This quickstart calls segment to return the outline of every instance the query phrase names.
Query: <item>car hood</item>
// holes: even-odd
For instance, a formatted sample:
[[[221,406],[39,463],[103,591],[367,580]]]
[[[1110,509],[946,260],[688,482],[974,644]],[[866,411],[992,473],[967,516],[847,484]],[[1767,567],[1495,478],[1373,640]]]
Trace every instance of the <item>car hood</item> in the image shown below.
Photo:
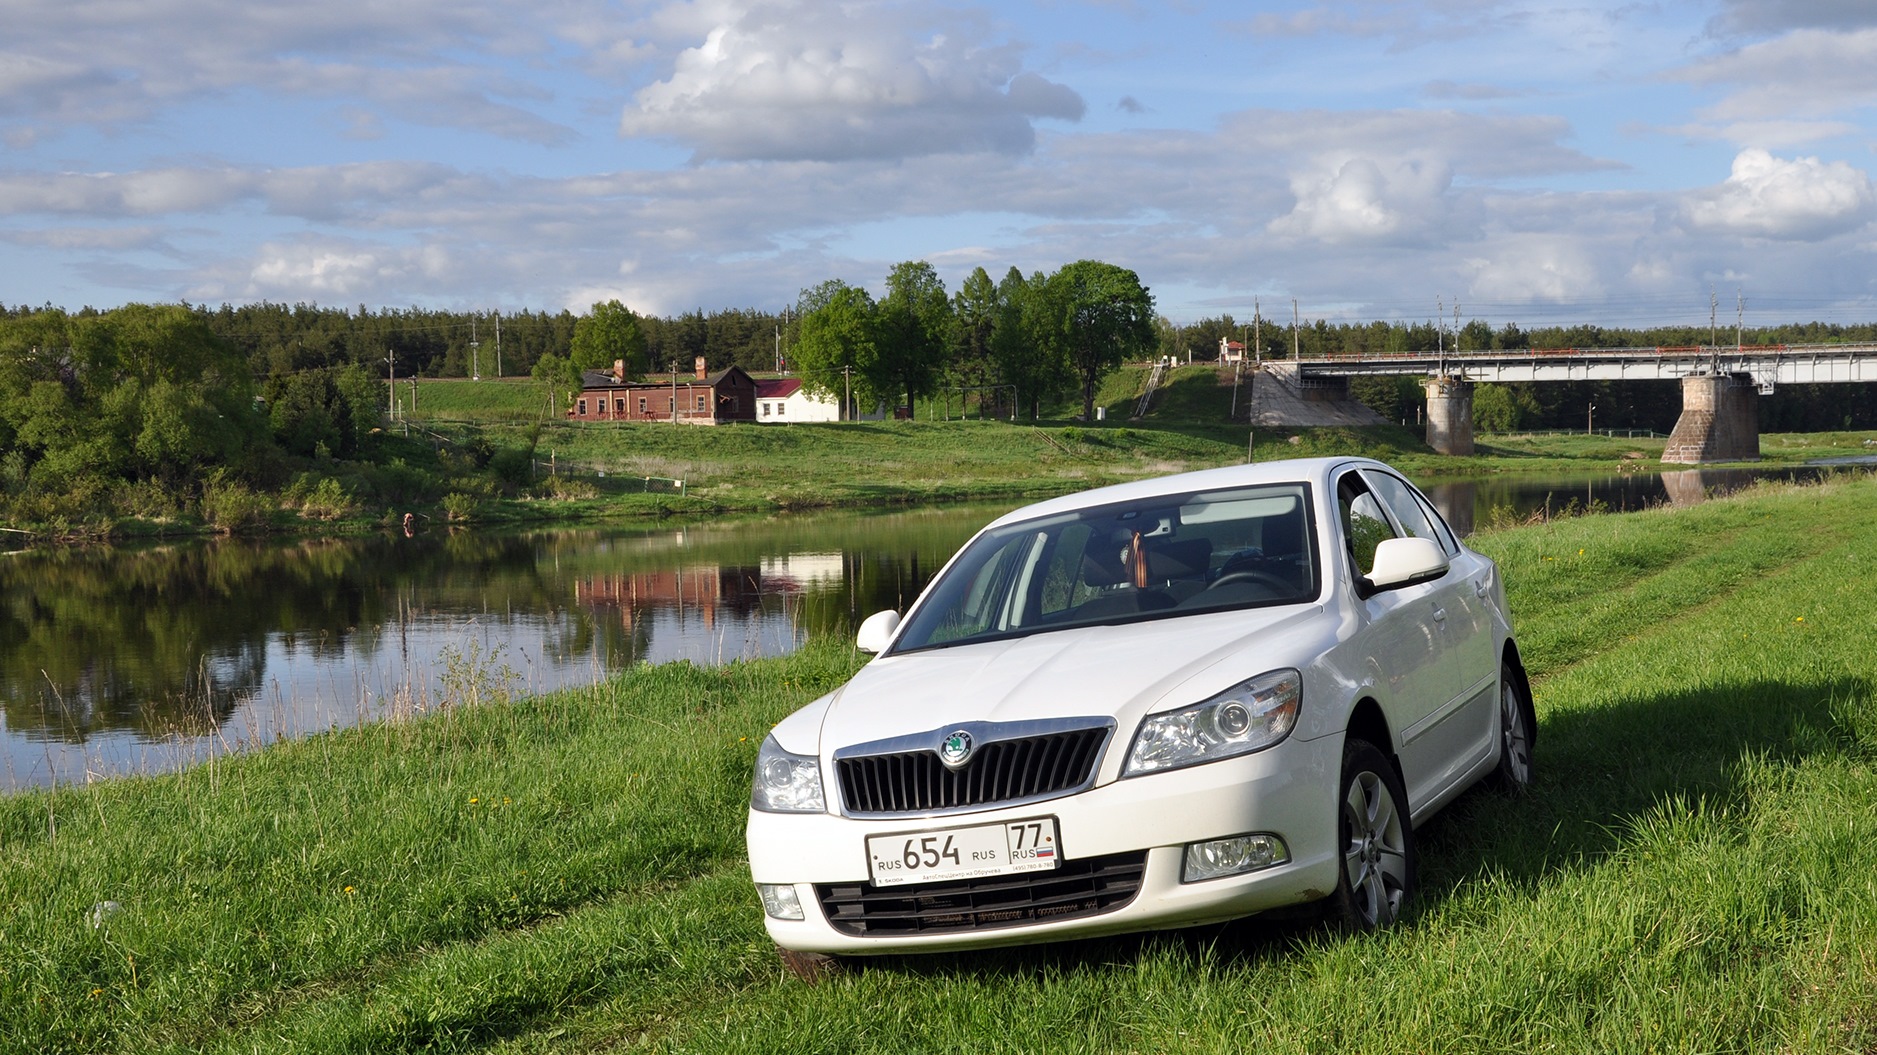
[[[1115,626],[1096,626],[1041,633],[1016,639],[884,656],[873,661],[826,701],[819,744],[824,751],[972,722],[1010,722],[1073,717],[1112,716],[1125,734],[1147,713],[1200,701],[1265,670],[1298,665],[1299,641],[1315,639],[1326,616],[1321,605],[1228,612]]]

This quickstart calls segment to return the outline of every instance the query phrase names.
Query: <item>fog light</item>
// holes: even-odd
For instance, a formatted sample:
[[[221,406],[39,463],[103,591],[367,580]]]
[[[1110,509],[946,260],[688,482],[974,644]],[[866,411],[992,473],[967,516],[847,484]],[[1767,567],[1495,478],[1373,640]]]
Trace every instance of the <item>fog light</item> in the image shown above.
[[[760,884],[756,885],[765,912],[769,917],[781,920],[801,921],[805,918],[804,911],[793,884]]]
[[[1187,845],[1185,850],[1182,882],[1191,883],[1249,872],[1284,863],[1289,860],[1288,848],[1280,836],[1267,833],[1257,833]]]

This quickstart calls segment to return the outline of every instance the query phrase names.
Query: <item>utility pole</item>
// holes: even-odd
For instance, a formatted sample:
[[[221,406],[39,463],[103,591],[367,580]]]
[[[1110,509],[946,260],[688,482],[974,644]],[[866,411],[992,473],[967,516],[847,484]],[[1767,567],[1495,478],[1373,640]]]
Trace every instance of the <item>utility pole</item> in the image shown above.
[[[1737,312],[1736,347],[1737,355],[1741,352],[1743,345],[1744,295],[1737,290]]]
[[[1717,294],[1711,286],[1710,293],[1710,340],[1711,372],[1717,376],[1719,372],[1716,316],[1718,305]]]
[[[501,353],[501,318],[498,310],[495,315],[495,325],[496,333],[495,348],[497,363],[497,371],[496,375],[498,379],[503,376]]]
[[[1297,300],[1293,297],[1293,360],[1300,359],[1299,317]]]
[[[395,370],[394,354],[388,349],[385,357],[390,371],[388,387],[388,415],[391,420],[396,420]]]
[[[847,420],[852,420],[853,412],[851,405],[851,385],[850,366],[843,364],[842,369],[844,380],[844,398],[843,402],[844,412]]]
[[[473,315],[471,319],[472,331],[471,340],[469,344],[472,351],[472,380],[480,380],[479,361],[479,342],[476,335],[476,319]]]
[[[1254,297],[1254,334],[1253,341],[1254,367],[1261,365],[1261,312],[1258,298]]]

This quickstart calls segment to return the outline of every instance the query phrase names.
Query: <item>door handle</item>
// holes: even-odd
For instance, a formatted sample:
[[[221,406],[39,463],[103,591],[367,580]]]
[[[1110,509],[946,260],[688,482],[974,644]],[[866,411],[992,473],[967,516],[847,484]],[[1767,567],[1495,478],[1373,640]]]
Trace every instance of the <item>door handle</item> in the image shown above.
[[[1487,581],[1483,578],[1475,581],[1474,585],[1476,596],[1484,598],[1488,592],[1489,588]]]
[[[1432,611],[1432,618],[1437,622],[1444,622],[1446,615],[1445,609],[1436,605]]]

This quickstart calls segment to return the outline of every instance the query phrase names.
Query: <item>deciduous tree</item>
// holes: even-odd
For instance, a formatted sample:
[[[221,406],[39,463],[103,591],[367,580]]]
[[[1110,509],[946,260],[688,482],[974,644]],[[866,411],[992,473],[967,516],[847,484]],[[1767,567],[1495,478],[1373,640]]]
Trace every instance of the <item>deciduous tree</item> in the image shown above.
[[[850,393],[873,400],[882,395],[874,389],[873,376],[864,368],[878,360],[876,306],[867,291],[836,281],[803,291],[802,302],[804,306],[794,358],[805,385],[812,391],[830,395],[843,401],[843,418],[851,415]]]
[[[626,379],[636,379],[645,372],[646,340],[636,315],[618,299],[592,304],[591,312],[575,322],[569,357],[575,371],[601,370],[610,371],[616,362],[622,363]]]
[[[1132,270],[1098,261],[1082,260],[1066,266],[1047,280],[1048,315],[1069,365],[1082,387],[1084,420],[1094,417],[1094,396],[1102,376],[1129,358],[1149,356],[1155,345],[1152,297]]]
[[[951,343],[954,322],[951,302],[934,268],[924,261],[906,261],[895,266],[887,280],[887,296],[878,305],[873,359],[863,365],[873,388],[880,393],[903,393],[909,414],[919,396],[931,394],[941,375]]]

